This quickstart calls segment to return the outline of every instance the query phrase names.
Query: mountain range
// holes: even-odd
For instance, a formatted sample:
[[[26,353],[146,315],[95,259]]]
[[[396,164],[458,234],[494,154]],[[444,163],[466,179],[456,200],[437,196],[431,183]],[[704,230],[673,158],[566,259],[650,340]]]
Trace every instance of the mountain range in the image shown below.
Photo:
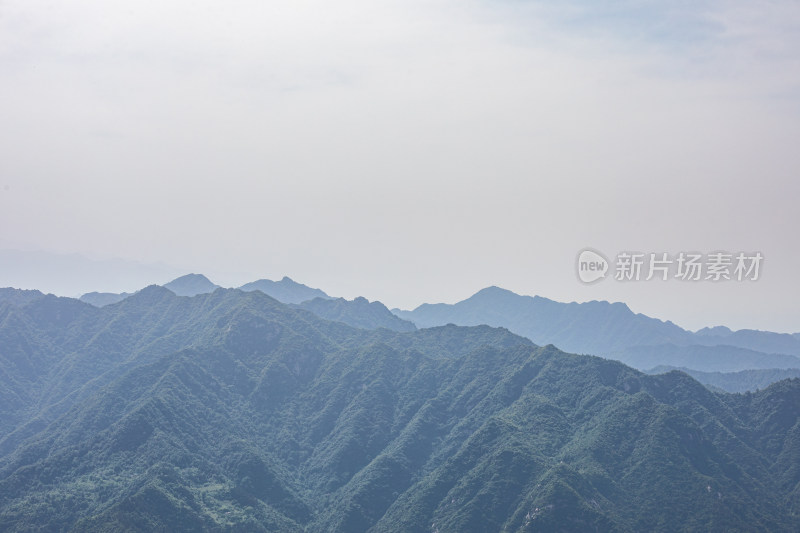
[[[262,279],[248,283],[239,288],[244,291],[251,291],[258,290],[270,296],[283,303],[297,304],[318,298],[323,299],[328,299],[330,298],[326,293],[319,289],[311,288],[303,284],[296,282],[290,278],[285,276],[279,281],[274,281],[266,279]]]
[[[262,279],[242,285],[239,289],[247,292],[258,290],[284,303],[297,304],[317,298],[327,299],[331,298],[321,290],[312,288],[294,281],[288,277],[284,277],[279,281]],[[200,294],[210,293],[220,287],[212,282],[204,275],[194,273],[181,276],[163,285],[166,288],[180,296],[194,296]],[[95,306],[100,307],[121,301],[130,296],[133,293],[112,293],[90,292],[81,296],[80,300]]]
[[[399,331],[410,331],[417,328],[413,323],[399,318],[381,303],[376,301],[370,302],[361,296],[349,301],[342,298],[332,298],[322,291],[294,281],[288,277],[284,277],[279,281],[262,279],[242,285],[239,289],[246,292],[259,291],[281,302],[312,311],[320,317],[345,323],[360,328],[373,329],[382,327]],[[162,286],[179,296],[194,296],[213,292],[220,287],[201,274],[188,274],[175,279]],[[122,301],[133,293],[103,293],[93,292],[81,295],[80,300],[96,307],[101,307]]]
[[[496,287],[489,287],[456,304],[424,304],[411,311],[392,309],[395,314],[423,328],[450,323],[466,326],[480,324],[504,327],[539,344],[554,344],[565,351],[598,355],[615,359],[644,371],[659,365],[685,367],[708,372],[733,372],[747,369],[800,368],[800,335],[751,330],[732,331],[726,327],[705,328],[694,333],[672,323],[632,312],[626,304],[601,301],[563,303],[536,296],[524,296]]]
[[[370,329],[385,328],[401,332],[417,330],[416,326],[411,322],[403,319],[395,315],[384,305],[379,301],[369,302],[366,298],[358,297],[351,301],[340,298],[318,298],[293,305],[296,307],[305,309],[325,319],[342,322],[357,328]]]
[[[640,531],[797,531],[800,523],[800,379],[783,380],[753,394],[714,393],[681,371],[648,376],[621,363],[592,356],[568,354],[551,345],[540,346],[502,327],[445,325],[408,331],[357,328],[281,302],[259,291],[224,289],[189,297],[152,285],[117,303],[98,308],[78,300],[9,289],[0,290],[0,531],[327,531],[331,532]],[[377,307],[360,300],[357,307],[368,315]]]
[[[800,378],[800,369],[752,369],[735,372],[703,372],[683,367],[674,367],[663,365],[650,369],[647,373],[652,374],[660,374],[676,370],[686,373],[713,390],[740,393],[764,389],[773,383],[786,379]]]
[[[723,326],[707,327],[693,333],[674,324],[632,312],[625,304],[596,301],[581,303],[563,303],[536,296],[523,296],[498,287],[489,287],[456,304],[424,304],[410,312],[394,308],[390,313],[381,302],[371,302],[373,312],[367,312],[365,298],[353,300],[334,299],[319,289],[313,289],[285,277],[277,282],[264,279],[241,286],[242,290],[259,290],[283,302],[301,306],[326,319],[341,321],[356,327],[369,328],[384,327],[400,331],[447,324],[470,325],[486,324],[506,328],[539,344],[554,344],[567,351],[598,355],[618,360],[645,372],[659,366],[692,370],[695,377],[708,384],[705,375],[720,373],[732,375],[714,381],[730,392],[739,392],[741,384],[766,384],[757,379],[741,379],[734,374],[746,370],[765,370],[761,375],[777,381],[791,369],[800,369],[800,334],[793,335],[751,330],[733,331]],[[180,295],[192,295],[214,291],[218,286],[202,275],[189,274],[164,285]],[[131,294],[87,293],[80,299],[97,306],[118,302]]]

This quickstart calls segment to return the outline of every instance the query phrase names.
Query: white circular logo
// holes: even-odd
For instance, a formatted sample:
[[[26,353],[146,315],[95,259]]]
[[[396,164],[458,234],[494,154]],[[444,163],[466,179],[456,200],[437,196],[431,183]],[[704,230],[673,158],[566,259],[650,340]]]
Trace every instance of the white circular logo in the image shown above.
[[[577,271],[579,279],[585,283],[591,283],[605,278],[609,265],[605,257],[598,252],[588,248],[581,251],[578,256],[577,263]]]

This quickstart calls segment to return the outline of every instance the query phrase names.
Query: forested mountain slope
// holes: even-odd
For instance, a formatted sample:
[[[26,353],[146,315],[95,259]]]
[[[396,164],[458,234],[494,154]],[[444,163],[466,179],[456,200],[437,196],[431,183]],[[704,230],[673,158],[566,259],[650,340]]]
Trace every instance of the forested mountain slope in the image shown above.
[[[99,309],[71,299],[7,297],[0,304],[0,392],[13,400],[0,406],[0,530],[9,531],[500,531],[797,531],[800,498],[800,380],[785,380],[753,395],[715,394],[679,371],[650,377],[614,361],[564,353],[552,346],[538,347],[502,328],[446,326],[409,332],[357,329],[288,307],[259,292],[223,290],[188,298],[151,286],[124,301]]]

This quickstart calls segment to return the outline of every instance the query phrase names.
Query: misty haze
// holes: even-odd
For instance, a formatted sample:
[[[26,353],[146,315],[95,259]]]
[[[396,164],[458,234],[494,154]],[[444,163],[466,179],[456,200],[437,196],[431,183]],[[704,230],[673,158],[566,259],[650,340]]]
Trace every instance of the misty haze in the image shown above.
[[[481,0],[296,2],[129,2],[8,0],[0,9],[0,532],[557,532],[800,531],[800,249],[796,244],[800,122],[800,6],[791,1],[687,3]]]

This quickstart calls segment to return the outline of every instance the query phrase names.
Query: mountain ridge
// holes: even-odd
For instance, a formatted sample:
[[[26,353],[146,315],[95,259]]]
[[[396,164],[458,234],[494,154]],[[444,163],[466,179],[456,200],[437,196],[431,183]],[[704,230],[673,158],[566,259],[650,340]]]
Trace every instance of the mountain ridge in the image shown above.
[[[225,289],[183,298],[162,287],[152,286],[116,304],[99,309],[72,299],[41,298],[23,305],[2,304],[8,315],[0,324],[0,339],[19,334],[26,344],[0,344],[0,393],[17,372],[9,360],[42,359],[38,391],[29,401],[47,410],[25,411],[43,419],[13,440],[4,428],[0,442],[0,528],[9,532],[41,528],[56,531],[162,530],[257,531],[459,531],[672,531],[677,530],[796,531],[800,472],[791,461],[800,450],[800,380],[785,380],[750,395],[715,394],[681,371],[649,376],[612,360],[565,353],[551,345],[537,346],[505,329],[448,325],[406,332],[354,328],[281,303],[263,293]]]
[[[259,290],[271,296],[284,303],[291,304],[299,304],[303,302],[317,298],[330,299],[331,297],[321,290],[309,287],[303,284],[296,282],[287,276],[285,276],[279,281],[274,281],[266,279],[262,279],[248,283],[238,288],[244,291],[248,291]]]
[[[392,310],[397,316],[413,322],[419,327],[452,323],[463,325],[487,324],[506,327],[516,333],[527,337],[537,344],[553,343],[568,352],[593,354],[618,359],[644,371],[658,364],[693,367],[697,370],[742,370],[743,368],[713,368],[706,366],[695,366],[673,354],[675,358],[640,364],[634,352],[656,352],[666,346],[676,346],[686,353],[703,351],[714,354],[715,359],[723,359],[730,350],[751,350],[752,361],[762,358],[766,360],[775,359],[775,354],[781,354],[795,358],[800,357],[800,335],[751,330],[732,331],[724,326],[710,327],[693,332],[681,328],[672,322],[652,318],[640,313],[634,313],[625,303],[600,301],[562,303],[538,296],[524,296],[492,285],[477,292],[470,297],[454,304],[422,304],[412,311]],[[782,367],[798,366],[796,360],[787,358]],[[753,368],[763,368],[765,364]]]
[[[366,329],[373,329],[381,327],[398,331],[412,331],[417,329],[414,324],[395,315],[383,304],[378,301],[369,302],[365,297],[358,297],[349,301],[343,298],[317,298],[293,305],[308,310],[325,319],[343,322],[355,327]]]

